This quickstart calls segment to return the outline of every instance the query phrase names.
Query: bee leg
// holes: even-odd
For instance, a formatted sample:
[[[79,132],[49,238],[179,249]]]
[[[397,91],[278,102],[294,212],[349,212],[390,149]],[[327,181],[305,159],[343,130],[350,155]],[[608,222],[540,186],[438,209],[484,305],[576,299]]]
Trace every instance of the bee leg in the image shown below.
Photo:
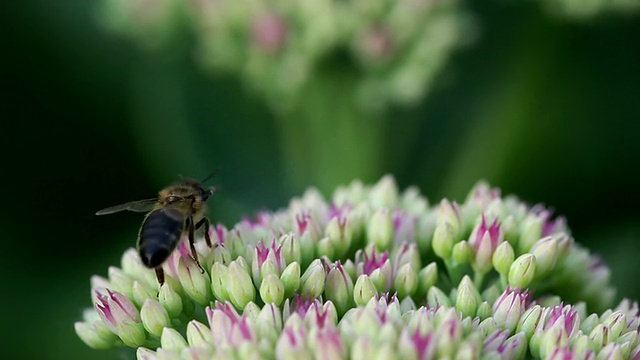
[[[204,226],[204,234],[205,240],[209,248],[211,248],[212,244],[209,232],[210,224],[209,220],[205,217],[204,217],[195,225],[196,230],[200,228],[203,224]]]
[[[198,259],[198,255],[195,248],[195,243],[194,228],[193,219],[189,217],[188,224],[188,234],[189,242],[191,253],[191,257],[195,262],[198,266],[201,272],[202,273],[206,272],[205,271]]]
[[[156,275],[159,283],[161,287],[164,284],[165,280],[163,268],[160,266],[159,266],[155,268]]]

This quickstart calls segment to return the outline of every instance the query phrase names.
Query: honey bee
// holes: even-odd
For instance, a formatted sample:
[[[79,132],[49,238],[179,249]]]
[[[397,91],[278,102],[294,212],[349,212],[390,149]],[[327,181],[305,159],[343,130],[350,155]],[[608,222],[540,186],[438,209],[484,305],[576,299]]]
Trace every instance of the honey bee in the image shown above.
[[[202,185],[215,174],[215,172],[201,182],[191,179],[185,179],[177,182],[161,190],[157,198],[129,202],[100,210],[95,215],[106,215],[122,211],[147,212],[138,234],[137,249],[142,262],[146,267],[155,269],[156,275],[160,285],[164,285],[164,273],[162,265],[176,248],[183,234],[187,233],[190,247],[191,257],[204,274],[204,269],[200,263],[195,248],[195,231],[204,226],[204,235],[207,246],[212,247],[209,231],[210,223],[206,216],[206,201],[217,191],[215,187],[206,188]]]

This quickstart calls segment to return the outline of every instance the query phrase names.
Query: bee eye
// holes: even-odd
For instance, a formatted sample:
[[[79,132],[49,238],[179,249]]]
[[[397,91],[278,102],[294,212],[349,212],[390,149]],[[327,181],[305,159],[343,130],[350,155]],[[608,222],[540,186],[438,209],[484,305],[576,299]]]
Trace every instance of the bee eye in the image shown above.
[[[166,202],[169,203],[173,203],[178,201],[179,199],[179,197],[175,196],[169,196],[166,198]]]

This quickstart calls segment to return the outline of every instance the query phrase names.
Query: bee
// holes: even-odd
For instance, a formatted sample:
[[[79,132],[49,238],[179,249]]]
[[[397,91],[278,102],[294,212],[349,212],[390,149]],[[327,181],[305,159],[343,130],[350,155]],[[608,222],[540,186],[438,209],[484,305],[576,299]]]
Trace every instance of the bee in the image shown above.
[[[195,231],[203,227],[206,244],[211,248],[212,244],[209,233],[210,222],[206,216],[206,201],[216,192],[216,187],[205,188],[203,184],[215,174],[215,172],[201,182],[191,179],[183,179],[161,190],[157,198],[129,202],[100,210],[95,215],[104,215],[116,213],[122,211],[147,212],[139,231],[137,242],[137,250],[142,262],[146,267],[154,269],[160,286],[164,285],[164,273],[162,265],[176,248],[183,234],[187,233],[191,252],[190,257],[204,274],[204,269],[200,263],[195,248]]]

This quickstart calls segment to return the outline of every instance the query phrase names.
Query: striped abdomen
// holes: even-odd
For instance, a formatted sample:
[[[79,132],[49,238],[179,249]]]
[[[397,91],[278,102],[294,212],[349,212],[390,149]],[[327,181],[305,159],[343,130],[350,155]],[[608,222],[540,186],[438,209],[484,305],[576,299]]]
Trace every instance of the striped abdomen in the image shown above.
[[[174,209],[168,208],[163,208],[151,212],[145,219],[140,230],[138,242],[138,248],[139,254],[144,265],[150,268],[154,268],[160,266],[172,253],[179,241],[182,233],[184,220],[180,212]]]

